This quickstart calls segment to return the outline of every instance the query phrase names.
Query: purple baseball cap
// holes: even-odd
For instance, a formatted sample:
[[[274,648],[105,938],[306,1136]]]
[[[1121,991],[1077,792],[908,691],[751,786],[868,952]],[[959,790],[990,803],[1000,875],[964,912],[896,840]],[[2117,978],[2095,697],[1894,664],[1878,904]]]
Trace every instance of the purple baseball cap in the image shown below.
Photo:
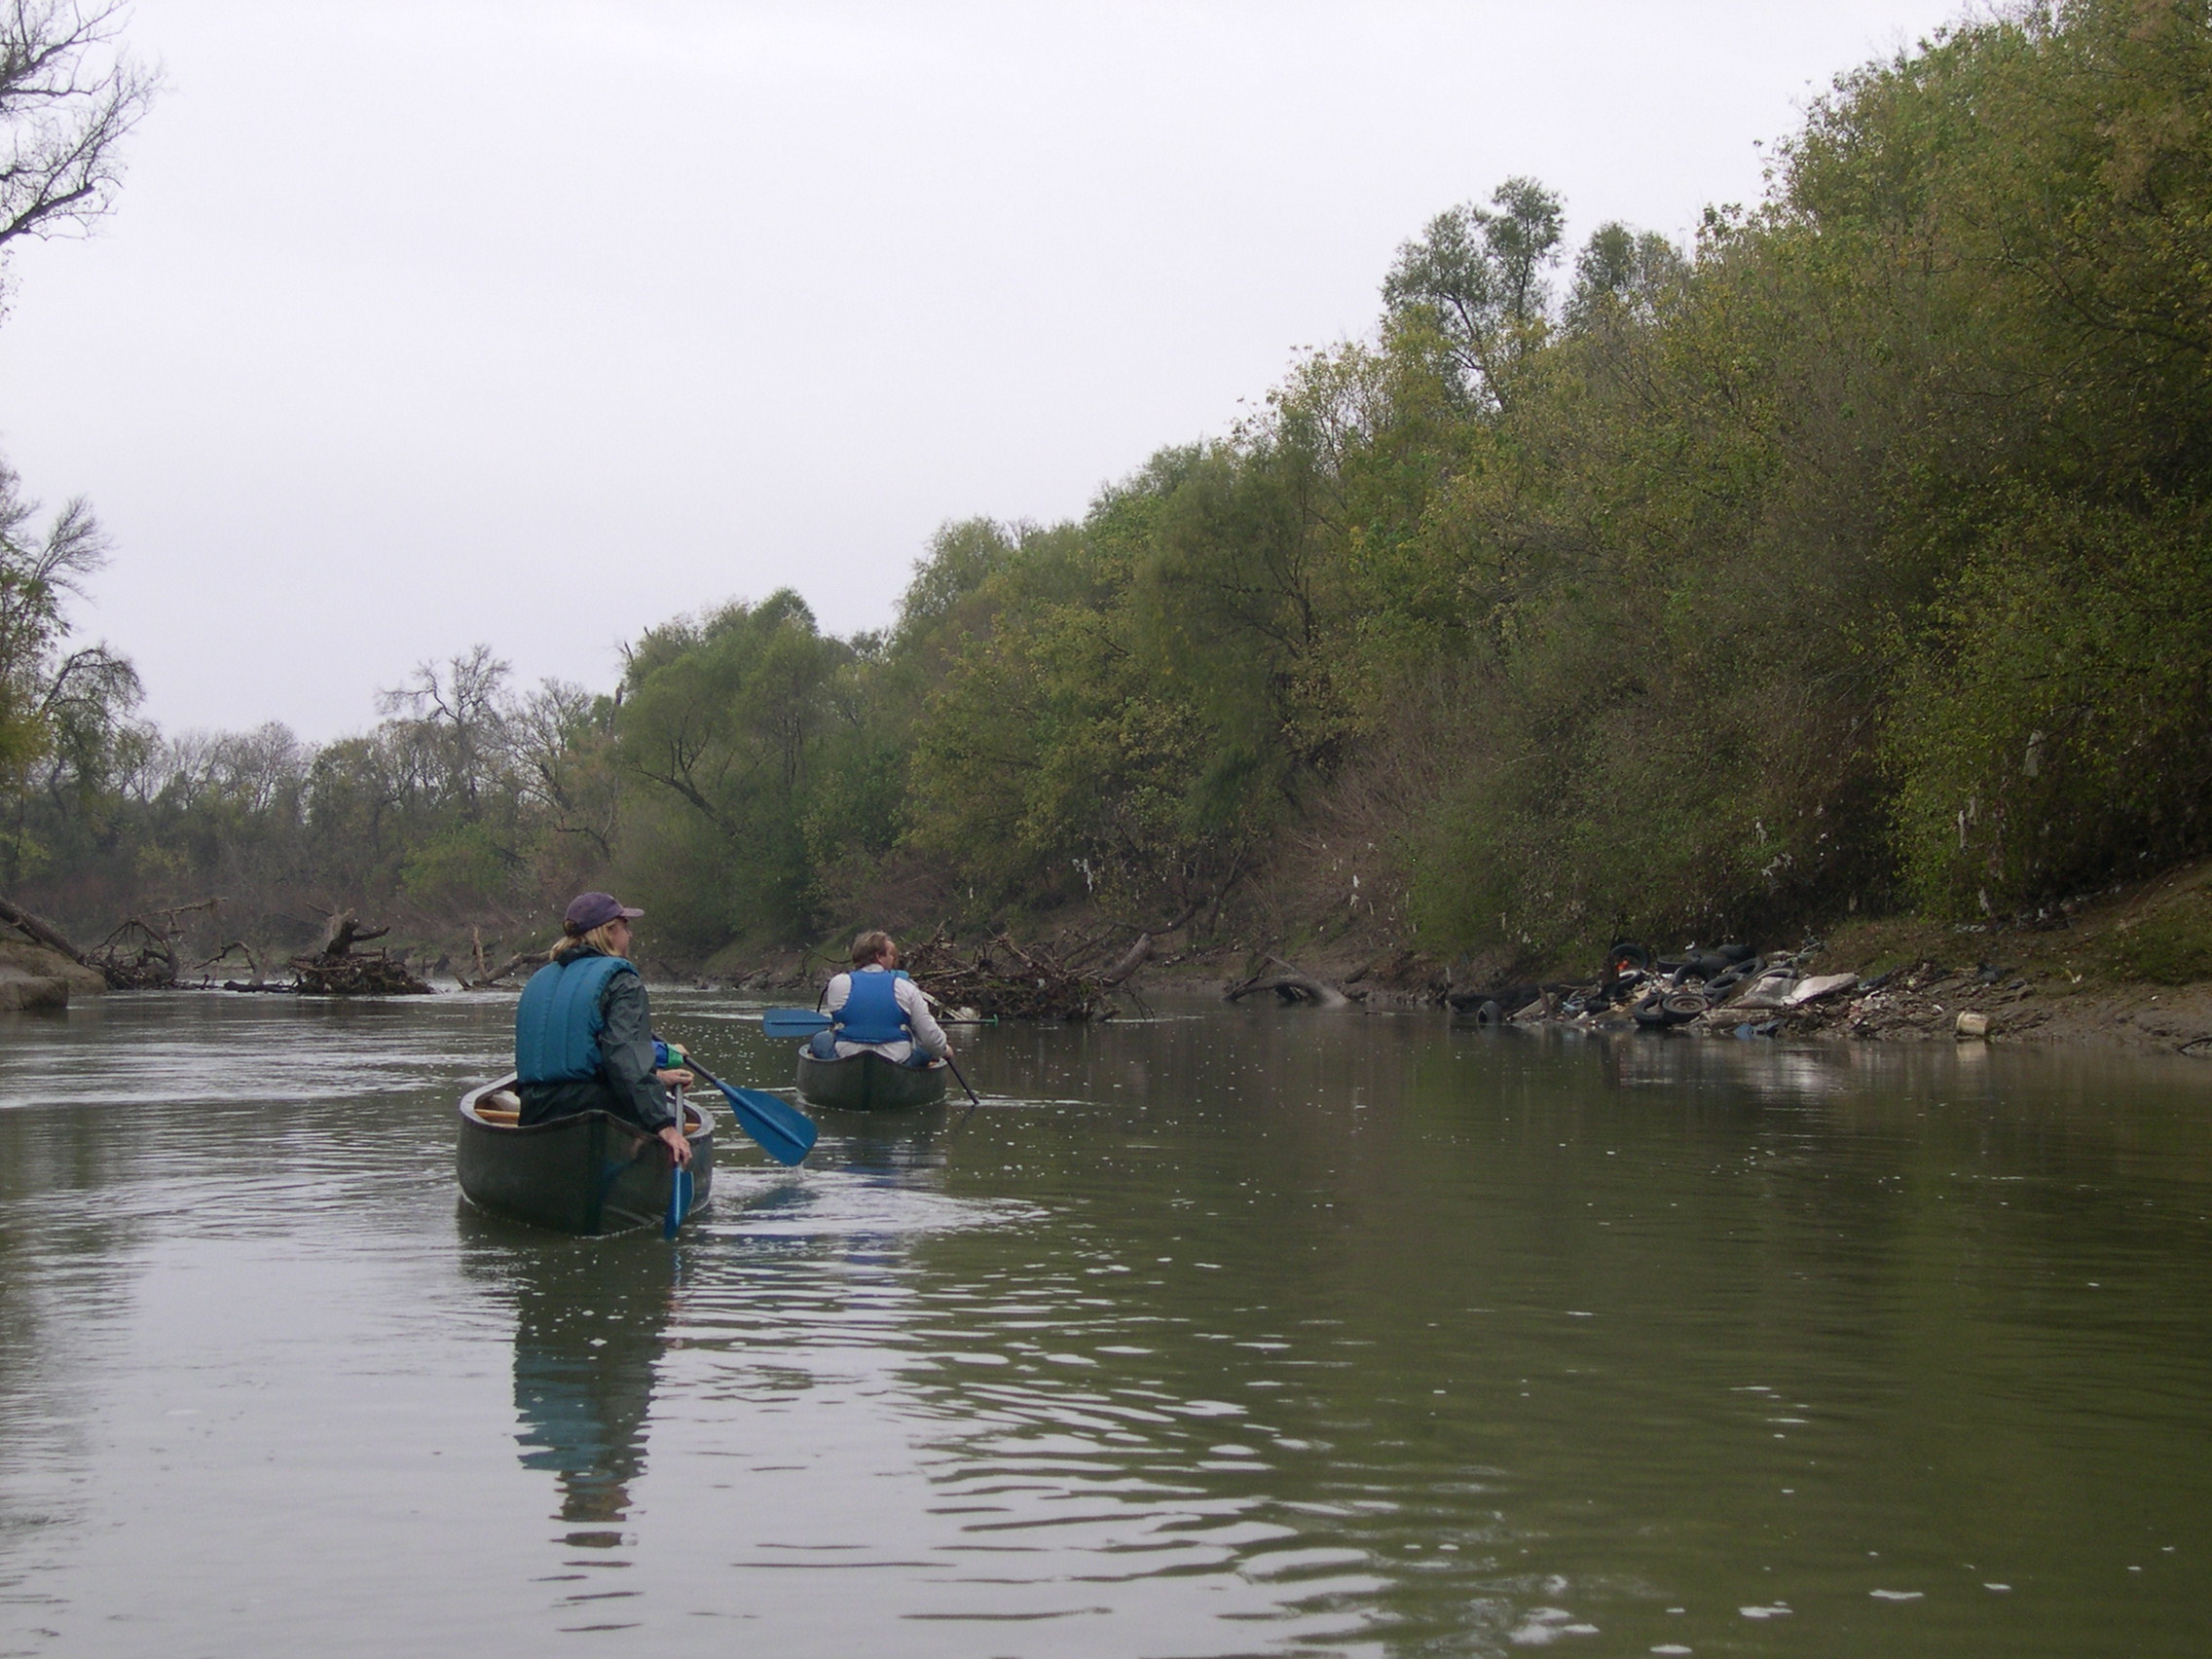
[[[569,903],[564,915],[565,927],[571,932],[586,933],[618,918],[636,919],[644,915],[644,910],[623,906],[609,894],[603,892],[587,892],[577,896]]]

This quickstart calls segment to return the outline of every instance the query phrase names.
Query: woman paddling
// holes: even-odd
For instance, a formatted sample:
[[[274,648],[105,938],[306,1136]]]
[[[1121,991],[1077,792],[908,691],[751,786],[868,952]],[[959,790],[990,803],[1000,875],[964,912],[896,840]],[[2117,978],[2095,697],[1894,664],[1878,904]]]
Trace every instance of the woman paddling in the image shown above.
[[[645,985],[629,958],[633,921],[644,913],[600,891],[579,895],[566,907],[563,937],[555,944],[549,964],[535,974],[524,990],[517,1015],[516,1055],[521,1124],[531,1124],[596,1110],[608,1112],[658,1135],[678,1164],[687,1164],[692,1154],[667,1088],[690,1086],[692,1073],[677,1068],[656,1070]]]

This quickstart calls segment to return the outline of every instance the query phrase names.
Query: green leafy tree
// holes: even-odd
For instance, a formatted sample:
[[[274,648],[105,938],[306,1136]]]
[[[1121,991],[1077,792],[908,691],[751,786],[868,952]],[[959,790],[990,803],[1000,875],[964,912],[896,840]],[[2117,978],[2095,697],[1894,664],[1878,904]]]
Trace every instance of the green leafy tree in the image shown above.
[[[1550,298],[1544,272],[1557,262],[1564,219],[1561,199],[1530,178],[1509,179],[1493,193],[1489,207],[1467,203],[1433,218],[1421,237],[1403,245],[1382,288],[1387,314],[1401,326],[1411,325],[1430,335],[1456,366],[1468,395],[1484,404],[1505,404],[1514,394],[1516,369],[1546,338]]]
[[[99,645],[64,648],[70,630],[65,602],[81,593],[81,582],[105,563],[106,545],[95,519],[82,501],[71,501],[43,530],[37,527],[38,505],[24,497],[17,473],[0,463],[0,793],[8,828],[0,849],[0,872],[12,884],[43,855],[30,822],[34,785],[59,806],[71,794],[80,808],[93,809],[107,792],[129,712],[140,693],[130,663]]]
[[[784,589],[757,605],[732,604],[699,621],[671,624],[648,635],[633,652],[615,723],[616,754],[640,786],[633,812],[642,835],[626,834],[622,869],[640,892],[654,896],[674,939],[710,949],[733,938],[786,940],[805,937],[815,912],[804,825],[818,752],[833,716],[829,688],[850,647],[819,633],[812,613],[796,594]]]

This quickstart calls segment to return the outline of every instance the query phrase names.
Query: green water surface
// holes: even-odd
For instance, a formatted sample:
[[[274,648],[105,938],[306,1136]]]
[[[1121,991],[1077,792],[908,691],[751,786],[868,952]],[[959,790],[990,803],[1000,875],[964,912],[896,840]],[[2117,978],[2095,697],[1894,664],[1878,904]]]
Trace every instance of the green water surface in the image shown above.
[[[997,1027],[964,1043],[983,1109],[877,1120],[830,1114],[806,1168],[769,1165],[724,1119],[714,1204],[680,1239],[568,1240],[484,1220],[458,1203],[451,1173],[455,1096],[504,1064],[512,999],[460,996],[370,1007],[179,993],[0,1020],[0,1655],[721,1654],[880,1656],[1352,1654],[2202,1655],[2212,1643],[2212,1065],[2076,1053],[1534,1037],[1453,1028],[1443,1017],[1187,1009],[1094,1029]],[[790,1061],[726,995],[657,992],[656,1018],[733,1081],[784,1086]]]

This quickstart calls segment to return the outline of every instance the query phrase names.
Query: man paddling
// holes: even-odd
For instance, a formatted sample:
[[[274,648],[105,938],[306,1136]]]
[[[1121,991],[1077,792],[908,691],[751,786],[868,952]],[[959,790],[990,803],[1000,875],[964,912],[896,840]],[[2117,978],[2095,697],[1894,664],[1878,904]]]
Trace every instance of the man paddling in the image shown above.
[[[678,1164],[688,1164],[691,1153],[668,1088],[690,1086],[693,1074],[681,1068],[656,1069],[645,984],[629,959],[633,921],[644,914],[602,892],[580,894],[569,903],[549,963],[527,983],[518,1009],[516,1043],[520,1124],[532,1124],[595,1110],[606,1111],[658,1135]]]
[[[853,968],[830,978],[822,1006],[832,1021],[832,1030],[815,1034],[807,1050],[819,1059],[844,1058],[868,1051],[901,1064],[923,1067],[936,1058],[950,1059],[952,1051],[944,1033],[930,1013],[923,993],[898,966],[898,947],[887,933],[872,929],[857,936],[851,953]]]

